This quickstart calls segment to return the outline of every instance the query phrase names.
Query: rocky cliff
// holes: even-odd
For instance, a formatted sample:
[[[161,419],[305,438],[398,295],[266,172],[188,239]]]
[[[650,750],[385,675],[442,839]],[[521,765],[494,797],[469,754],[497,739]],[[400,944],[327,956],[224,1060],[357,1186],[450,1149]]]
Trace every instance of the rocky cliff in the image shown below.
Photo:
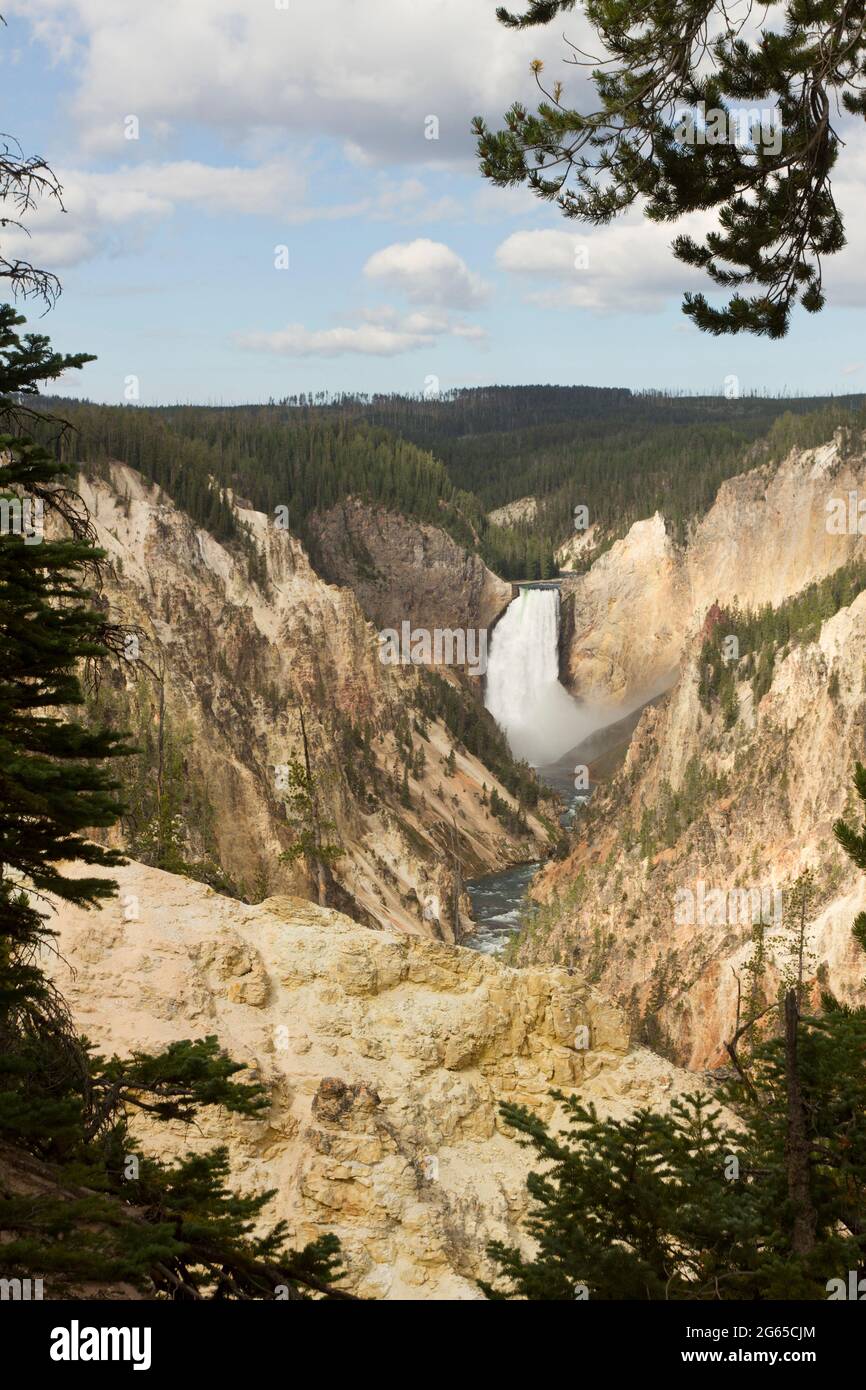
[[[533,496],[524,496],[488,512],[488,520],[495,525],[504,527],[517,525],[523,523],[530,523],[536,519],[538,512],[538,499]]]
[[[343,1242],[349,1289],[373,1299],[477,1299],[476,1279],[491,1274],[484,1250],[489,1239],[521,1240],[528,1156],[502,1127],[497,1104],[515,1099],[556,1122],[551,1086],[596,1101],[601,1112],[622,1115],[643,1103],[662,1107],[696,1081],[650,1053],[629,1051],[622,1016],[577,974],[554,968],[510,969],[477,953],[389,931],[371,931],[336,912],[284,895],[250,907],[181,877],[131,863],[117,872],[121,896],[95,913],[59,905],[57,951],[45,952],[45,963],[69,1001],[78,1027],[104,1052],[154,1049],[177,1039],[215,1034],[228,1052],[271,1090],[272,1107],[261,1119],[202,1118],[201,1128],[141,1129],[141,1141],[166,1157],[224,1142],[230,1149],[234,1182],[245,1190],[277,1189],[266,1220],[284,1218],[297,1245],[333,1230]]]
[[[625,537],[600,556],[583,576],[564,580],[561,590],[562,657],[561,679],[577,698],[599,707],[607,702],[618,707],[634,707],[672,683],[676,676],[689,615],[688,592],[682,556],[667,534],[662,516],[635,523]]]
[[[311,522],[317,568],[329,581],[352,589],[366,615],[380,628],[399,629],[403,620],[427,629],[488,628],[511,600],[511,586],[488,570],[480,558],[459,546],[445,531],[353,497],[328,511],[314,516]]]
[[[675,545],[660,514],[634,524],[627,535],[598,558],[586,574],[563,582],[563,621],[570,633],[561,676],[576,697],[595,703],[613,700],[634,707],[675,680],[689,637],[700,628],[712,603],[752,608],[768,603],[775,606],[810,583],[833,572],[865,548],[862,535],[828,531],[827,502],[866,486],[866,460],[861,453],[847,454],[841,435],[821,448],[793,452],[779,464],[766,464],[722,483],[711,510],[696,524],[687,546]]]
[[[460,877],[538,855],[549,834],[536,818],[517,834],[490,813],[488,793],[495,787],[510,808],[516,804],[488,768],[459,747],[450,761],[455,741],[441,721],[419,719],[414,703],[422,676],[415,668],[383,666],[374,632],[351,590],[325,583],[312,568],[300,542],[259,513],[237,507],[249,541],[245,549],[221,544],[130,468],[119,464],[80,479],[80,490],[107,558],[102,597],[109,613],[136,638],[119,670],[104,678],[93,697],[93,712],[131,730],[148,759],[127,766],[124,793],[133,805],[123,828],[124,844],[145,858],[158,837],[173,844],[178,862],[207,867],[212,882],[233,881],[242,897],[310,890],[301,868],[279,861],[293,837],[287,824],[285,778],[290,761],[303,758],[299,713],[303,710],[322,812],[344,854],[334,867],[336,901],[368,920],[450,940],[469,924],[459,889]],[[153,811],[152,785],[160,779],[162,816]]]
[[[784,916],[790,885],[804,867],[816,875],[807,944],[813,990],[826,984],[844,998],[863,1000],[862,981],[850,934],[851,922],[866,900],[861,877],[834,842],[833,819],[852,812],[851,777],[855,760],[866,757],[866,599],[863,593],[819,625],[815,639],[780,643],[766,691],[753,686],[754,662],[744,651],[732,663],[736,696],[733,712],[700,698],[707,619],[735,632],[737,611],[781,604],[863,552],[863,537],[827,530],[828,501],[865,487],[866,461],[861,453],[847,458],[838,439],[824,448],[794,453],[775,469],[763,468],[726,482],[686,551],[676,552],[659,517],[640,525],[599,561],[577,590],[597,626],[571,645],[573,680],[584,688],[619,680],[621,690],[638,689],[675,658],[682,671],[666,699],[642,715],[621,772],[597,797],[567,859],[547,867],[535,885],[541,909],[519,943],[519,961],[573,961],[628,1010],[634,1032],[689,1066],[717,1064],[736,1023],[738,990],[746,991],[755,947],[754,905],[769,919],[762,935],[768,995],[790,965],[791,929]]]

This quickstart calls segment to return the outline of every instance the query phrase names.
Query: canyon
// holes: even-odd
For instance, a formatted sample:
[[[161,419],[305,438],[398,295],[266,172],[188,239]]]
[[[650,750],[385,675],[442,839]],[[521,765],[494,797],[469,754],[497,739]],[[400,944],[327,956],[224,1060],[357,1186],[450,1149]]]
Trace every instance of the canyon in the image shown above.
[[[374,629],[352,589],[325,582],[314,570],[300,541],[260,513],[236,504],[236,512],[264,563],[264,580],[251,580],[243,554],[220,543],[134,470],[120,463],[81,475],[79,489],[105,557],[102,601],[114,619],[137,638],[132,657],[106,676],[94,697],[93,716],[108,714],[119,726],[170,740],[177,787],[178,834],[185,859],[210,863],[246,897],[281,891],[310,892],[302,866],[280,861],[291,840],[279,774],[302,755],[301,710],[322,806],[344,853],[333,868],[335,904],[368,921],[449,940],[457,939],[471,926],[460,876],[538,857],[550,840],[551,823],[529,812],[519,833],[491,814],[490,796],[514,810],[517,801],[489,768],[461,746],[439,719],[424,720],[414,705],[422,676],[415,667],[382,664]],[[463,616],[481,624],[511,595],[474,556],[465,558],[477,602]],[[419,589],[417,614],[430,625],[449,609],[424,602]],[[443,574],[455,545],[442,533],[432,531],[430,543],[444,547]],[[396,574],[390,592],[405,593],[403,574]],[[413,756],[402,788],[407,746],[414,740]],[[121,826],[114,839],[134,850]]]
[[[765,690],[755,699],[747,652],[735,657],[736,719],[704,695],[706,641],[749,609],[779,605],[863,555],[863,538],[826,530],[827,500],[866,485],[866,458],[839,438],[729,479],[680,545],[660,514],[640,520],[582,571],[517,594],[440,529],[352,500],[313,520],[311,544],[324,578],[299,540],[238,500],[232,502],[263,567],[253,576],[242,551],[222,544],[124,463],[84,472],[79,484],[106,560],[101,601],[139,642],[133,657],[106,679],[92,706],[166,735],[184,792],[178,837],[194,865],[213,863],[219,874],[170,872],[139,861],[124,825],[112,837],[129,852],[116,900],[91,913],[58,903],[44,964],[69,1002],[78,1029],[109,1054],[212,1034],[268,1090],[270,1110],[254,1120],[209,1113],[196,1131],[134,1121],[142,1146],[169,1157],[225,1143],[239,1188],[276,1191],[264,1224],[282,1218],[297,1245],[333,1230],[343,1244],[346,1289],[368,1299],[475,1300],[492,1271],[486,1245],[495,1239],[525,1247],[530,1161],[498,1114],[503,1101],[527,1105],[558,1128],[564,1117],[553,1088],[622,1118],[712,1084],[733,1026],[756,937],[747,915],[677,914],[682,892],[784,893],[804,866],[815,875],[808,934],[809,986],[857,1001],[863,991],[849,928],[866,890],[833,841],[834,818],[851,813],[850,774],[866,738],[866,590],[839,606],[811,640],[781,645]],[[485,702],[506,732],[544,733],[553,756],[649,700],[612,773],[603,775],[565,838],[551,798],[531,812],[437,719],[415,704],[423,673],[379,661],[376,629],[403,623],[481,628],[492,636]],[[318,905],[304,871],[280,858],[290,839],[275,771],[302,756],[305,731],[326,814],[342,847],[329,904]],[[474,949],[465,878],[539,861],[526,919],[502,958]],[[789,926],[779,917],[765,930],[767,989],[781,981],[790,949]],[[480,706],[481,682],[445,671],[454,700]],[[492,815],[493,792],[512,813],[526,812],[522,830]],[[548,748],[513,737],[513,752],[541,763]],[[406,741],[426,754],[400,784]]]
[[[642,715],[621,768],[597,793],[592,812],[566,858],[545,867],[532,886],[538,910],[519,941],[515,961],[572,961],[629,1012],[633,1036],[650,1040],[682,1064],[697,1067],[723,1063],[754,949],[752,917],[737,908],[701,921],[678,920],[677,896],[702,890],[784,892],[805,867],[814,871],[815,890],[808,935],[813,992],[825,986],[851,1002],[861,998],[862,982],[849,927],[864,901],[861,877],[835,844],[833,823],[853,810],[851,782],[855,761],[864,756],[866,604],[863,593],[822,623],[816,639],[780,648],[768,688],[756,702],[742,652],[735,663],[738,716],[730,728],[720,708],[706,709],[700,700],[701,658],[709,620],[735,632],[737,612],[782,603],[863,554],[864,537],[827,531],[828,503],[864,487],[866,460],[837,437],[820,448],[794,451],[777,465],[758,468],[726,482],[684,549],[673,545],[659,516],[638,524],[562,596],[569,628],[565,680],[584,696],[614,691],[632,700],[677,672],[667,696]],[[768,988],[781,977],[790,954],[790,924],[773,920],[765,936]],[[680,798],[679,823],[661,831],[652,814]]]
[[[723,482],[712,506],[678,546],[660,513],[637,522],[582,573],[562,577],[558,591],[513,592],[444,532],[354,499],[314,520],[314,549],[328,555],[327,583],[313,570],[300,543],[248,508],[241,513],[267,559],[267,595],[240,575],[236,559],[121,465],[105,480],[84,480],[84,494],[116,573],[111,601],[163,639],[170,654],[170,707],[191,722],[189,773],[219,809],[214,834],[220,863],[252,880],[250,865],[268,858],[260,896],[304,890],[296,870],[278,863],[284,835],[270,781],[273,767],[298,751],[290,700],[320,711],[328,705],[379,729],[376,762],[392,768],[390,788],[367,807],[340,766],[341,749],[327,718],[313,719],[316,755],[329,770],[328,807],[347,849],[334,904],[367,923],[452,941],[471,940],[470,902],[454,885],[455,846],[462,876],[493,874],[513,864],[543,861],[530,890],[535,907],[513,950],[515,964],[576,964],[626,1011],[633,1038],[663,1047],[678,1064],[719,1065],[752,945],[751,921],[677,922],[677,893],[705,887],[778,893],[807,865],[818,875],[811,943],[829,985],[848,998],[860,987],[847,930],[861,887],[834,844],[832,822],[850,807],[850,776],[863,747],[864,600],[859,598],[825,622],[818,640],[780,652],[769,688],[755,704],[747,673],[737,678],[739,716],[734,729],[698,698],[707,617],[778,605],[864,554],[864,537],[827,528],[828,504],[866,485],[866,461],[841,432],[819,448],[799,449]],[[418,673],[377,663],[372,623],[396,626],[405,621],[490,628],[492,663],[484,699],[501,725],[511,728],[513,751],[540,763],[597,728],[650,699],[618,771],[596,790],[586,836],[578,829],[568,853],[543,863],[554,840],[553,804],[519,838],[490,816],[487,791],[515,802],[478,759],[459,751],[451,778],[445,764],[453,742],[441,724],[429,727],[427,765],[406,808],[396,793],[397,716]],[[684,792],[697,776],[704,787],[690,820],[653,847],[639,833],[645,809]],[[768,942],[768,969],[781,971],[786,931],[776,922]],[[276,688],[285,709],[262,718],[262,693]],[[227,644],[213,630],[218,610],[235,633]],[[512,737],[518,718],[536,744]]]

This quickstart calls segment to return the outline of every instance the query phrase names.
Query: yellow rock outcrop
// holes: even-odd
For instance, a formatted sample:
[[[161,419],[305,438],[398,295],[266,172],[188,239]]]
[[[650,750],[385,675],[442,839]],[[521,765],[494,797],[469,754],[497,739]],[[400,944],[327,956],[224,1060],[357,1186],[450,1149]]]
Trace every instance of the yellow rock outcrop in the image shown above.
[[[497,1108],[503,1100],[522,1102],[557,1122],[553,1086],[597,1100],[602,1109],[621,1114],[642,1103],[659,1104],[694,1085],[694,1079],[649,1053],[629,1053],[622,1016],[578,975],[555,967],[512,969],[478,953],[391,931],[375,931],[296,897],[276,897],[253,907],[228,899],[193,881],[132,863],[119,870],[120,897],[93,913],[61,905],[56,920],[59,954],[46,952],[46,962],[70,1003],[77,1025],[103,1052],[158,1049],[173,1040],[216,1034],[227,1051],[268,1087],[273,1105],[261,1120],[203,1114],[200,1128],[140,1128],[142,1143],[165,1156],[217,1143],[229,1144],[235,1184],[247,1190],[277,1189],[266,1219],[286,1218],[296,1244],[333,1230],[344,1244],[349,1289],[370,1298],[469,1299],[480,1297],[475,1280],[490,1272],[484,1249],[490,1239],[520,1240],[529,1157],[504,1127]]]

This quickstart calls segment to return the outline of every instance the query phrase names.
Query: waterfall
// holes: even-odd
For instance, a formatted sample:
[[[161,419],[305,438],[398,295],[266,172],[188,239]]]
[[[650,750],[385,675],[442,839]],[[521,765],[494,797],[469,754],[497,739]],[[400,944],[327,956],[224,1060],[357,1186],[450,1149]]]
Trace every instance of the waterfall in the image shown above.
[[[583,739],[597,722],[572,699],[558,679],[559,590],[554,587],[521,589],[493,630],[489,653],[485,697],[486,706],[506,734],[513,754],[537,766],[553,763]]]

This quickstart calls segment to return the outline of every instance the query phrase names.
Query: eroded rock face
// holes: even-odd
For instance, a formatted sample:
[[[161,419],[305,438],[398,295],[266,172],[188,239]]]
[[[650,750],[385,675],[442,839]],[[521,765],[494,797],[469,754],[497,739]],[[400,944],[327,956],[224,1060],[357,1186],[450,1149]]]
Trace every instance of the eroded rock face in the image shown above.
[[[114,701],[108,717],[114,727],[152,728],[157,719],[156,673],[164,669],[166,721],[183,766],[175,775],[179,796],[194,788],[202,809],[188,818],[186,859],[211,856],[249,898],[284,890],[313,893],[300,864],[280,861],[292,838],[277,772],[303,756],[298,710],[303,710],[323,815],[337,827],[332,836],[345,852],[333,869],[340,894],[334,901],[367,919],[450,941],[468,924],[468,915],[456,909],[452,873],[456,845],[466,877],[539,856],[548,842],[548,831],[531,816],[527,834],[516,837],[490,812],[489,794],[494,786],[509,806],[517,804],[489,770],[469,754],[457,752],[453,773],[447,762],[454,741],[442,723],[431,720],[427,742],[415,736],[412,753],[423,748],[424,766],[413,765],[406,796],[401,728],[411,728],[418,671],[381,663],[375,633],[351,590],[326,583],[312,568],[301,542],[257,512],[239,508],[239,516],[256,545],[265,582],[251,581],[246,556],[220,544],[131,468],[118,464],[78,483],[106,555],[105,594],[111,615],[140,634],[140,658],[105,676],[102,691]],[[467,593],[484,606],[492,577],[474,557],[462,556],[469,571]],[[452,541],[429,527],[431,545]]]
[[[777,658],[772,685],[755,709],[749,680],[738,683],[739,721],[729,730],[718,708],[708,714],[698,699],[700,632],[692,641],[681,678],[665,701],[642,715],[621,771],[599,797],[590,831],[567,859],[546,868],[534,890],[549,907],[550,928],[524,937],[518,957],[524,961],[574,960],[682,1063],[689,1066],[715,1065],[724,1060],[724,1041],[736,1029],[738,977],[744,993],[749,987],[747,963],[754,953],[752,910],[759,902],[770,922],[765,932],[766,986],[771,992],[791,965],[791,932],[784,919],[787,890],[803,867],[814,870],[816,889],[807,936],[807,977],[815,994],[824,985],[848,1002],[863,1002],[863,958],[850,933],[853,920],[866,903],[866,881],[835,841],[832,825],[839,816],[858,818],[850,785],[855,761],[863,758],[866,695],[866,592],[824,623],[818,639]],[[661,823],[672,794],[680,799],[672,834]],[[648,809],[658,816],[650,828],[650,854],[639,838]]]
[[[667,533],[663,519],[658,513],[652,518],[634,524],[626,536],[596,560],[586,575],[564,581],[562,588],[562,622],[565,634],[561,676],[568,688],[579,698],[593,705],[635,706],[672,684],[678,669],[689,610],[689,597],[680,553]]]
[[[827,501],[866,486],[866,458],[844,456],[839,438],[817,449],[795,450],[779,465],[765,465],[725,481],[685,547],[674,544],[660,514],[634,524],[626,536],[596,560],[588,572],[563,584],[563,608],[570,638],[563,659],[562,679],[577,697],[597,704],[611,699],[633,707],[673,682],[681,666],[686,646],[714,603],[752,609],[768,603],[774,606],[863,553],[866,538],[853,534],[835,534],[828,526]]]
[[[286,1218],[296,1244],[333,1230],[343,1242],[348,1268],[347,1287],[371,1299],[478,1299],[476,1279],[490,1273],[484,1252],[489,1239],[518,1240],[526,1207],[527,1155],[502,1128],[497,1104],[514,1099],[555,1120],[551,1086],[597,1100],[602,1111],[621,1115],[642,1104],[665,1105],[695,1082],[650,1053],[628,1053],[622,1016],[577,974],[551,968],[508,969],[486,956],[394,932],[368,930],[336,912],[288,896],[247,907],[190,881],[132,863],[119,870],[120,898],[90,914],[61,904],[57,919],[59,955],[46,953],[45,961],[71,1005],[77,1026],[105,1052],[158,1048],[173,1040],[215,1033],[230,1054],[270,1088],[273,1107],[258,1121],[203,1114],[200,1129],[141,1130],[143,1142],[167,1155],[227,1142],[237,1185],[247,1190],[277,1189],[267,1220]]]
[[[577,530],[565,540],[556,552],[556,561],[561,573],[567,573],[584,570],[591,561],[593,553],[604,540],[602,528],[597,524],[592,524],[583,529]]]
[[[495,576],[478,557],[462,548],[444,531],[352,497],[313,519],[310,526],[316,539],[316,562],[326,579],[354,590],[365,613],[381,629],[399,629],[404,620],[424,629],[487,628],[511,601],[511,585]]]
[[[530,495],[515,500],[493,510],[488,513],[488,520],[495,525],[507,527],[515,524],[532,522],[536,518],[538,511],[538,502],[536,497]]]

